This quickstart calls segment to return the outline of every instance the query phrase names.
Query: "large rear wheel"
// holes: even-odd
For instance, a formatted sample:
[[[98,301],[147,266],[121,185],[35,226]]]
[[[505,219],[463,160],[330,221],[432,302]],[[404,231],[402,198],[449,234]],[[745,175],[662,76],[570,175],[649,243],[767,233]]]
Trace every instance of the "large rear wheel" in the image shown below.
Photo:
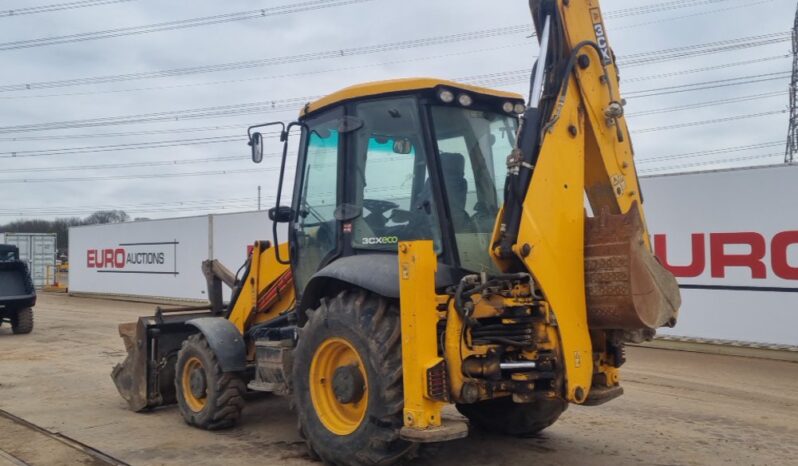
[[[27,308],[18,311],[11,316],[12,333],[17,334],[27,334],[32,332],[34,323],[33,316],[33,312],[31,308]]]
[[[403,396],[399,312],[396,302],[358,289],[346,291],[329,300],[323,300],[318,308],[310,312],[309,320],[301,331],[294,357],[293,378],[296,405],[298,412],[300,433],[305,439],[311,454],[332,465],[386,465],[402,459],[415,451],[415,445],[399,438],[399,431],[402,425]]]
[[[223,373],[215,355],[202,334],[194,334],[184,341],[182,347],[177,356],[175,382],[177,402],[182,415],[188,424],[208,430],[213,430],[231,427],[238,422],[244,404],[243,395],[246,390],[245,384],[238,373]]]
[[[524,437],[531,436],[543,430],[553,424],[567,407],[567,402],[559,399],[548,399],[538,400],[532,403],[514,403],[510,396],[488,400],[470,404],[460,404],[456,406],[459,412],[467,417],[473,424],[486,431],[508,435]]]

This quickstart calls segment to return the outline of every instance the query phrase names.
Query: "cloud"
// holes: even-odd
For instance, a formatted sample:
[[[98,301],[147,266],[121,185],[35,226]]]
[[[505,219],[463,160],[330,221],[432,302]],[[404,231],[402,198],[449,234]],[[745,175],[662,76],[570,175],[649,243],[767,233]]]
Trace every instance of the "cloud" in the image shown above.
[[[134,216],[164,217],[218,210],[218,199],[232,199],[229,209],[254,209],[258,184],[263,187],[264,198],[274,196],[277,175],[275,171],[259,171],[250,163],[245,133],[248,125],[275,119],[292,120],[294,111],[208,119],[165,121],[144,124],[6,134],[0,134],[0,152],[78,147],[240,134],[240,142],[129,151],[9,159],[0,157],[0,179],[84,177],[249,169],[253,172],[200,177],[124,179],[99,181],[4,184],[0,180],[0,223],[14,219],[6,215],[9,210],[48,209],[44,218],[92,210],[93,206],[123,206]],[[143,72],[354,48],[529,23],[526,2],[487,2],[475,0],[405,1],[376,1],[289,15],[164,32],[1,52],[0,85]],[[407,76],[462,77],[530,68],[537,50],[534,40],[518,34],[479,40],[214,73],[81,86],[0,93],[0,127],[157,112],[320,95],[357,82]],[[689,8],[607,19],[610,41],[619,57],[649,51],[654,59],[660,50],[766,33],[789,31],[793,22],[795,3],[787,0],[760,1],[726,0]],[[4,42],[149,24],[273,6],[272,2],[255,1],[223,2],[204,0],[189,2],[154,2],[141,0],[95,7],[0,19],[0,42]],[[633,137],[639,159],[785,139],[787,115],[776,115],[725,123],[643,133]],[[622,89],[630,91],[790,70],[789,58],[634,83],[633,78],[788,54],[789,41],[771,45],[621,69]],[[783,96],[630,118],[630,127],[640,129],[782,109],[788,100]],[[629,98],[628,113],[787,89],[786,79],[645,98]],[[3,173],[8,169],[171,160],[239,155],[241,160],[210,164],[53,172]],[[185,133],[62,139],[61,136],[182,129],[213,126],[234,126],[195,133]],[[605,12],[660,2],[604,1]],[[523,93],[529,85],[519,80],[499,87]],[[53,139],[9,141],[13,137],[51,137]],[[737,154],[720,154],[695,160],[723,159]],[[664,162],[645,167],[662,167],[674,164]],[[195,85],[220,81],[238,81],[221,84]],[[747,151],[742,156],[767,152]],[[181,206],[176,201],[196,201]],[[161,212],[151,205],[161,203]],[[757,27],[743,29],[741,23]]]

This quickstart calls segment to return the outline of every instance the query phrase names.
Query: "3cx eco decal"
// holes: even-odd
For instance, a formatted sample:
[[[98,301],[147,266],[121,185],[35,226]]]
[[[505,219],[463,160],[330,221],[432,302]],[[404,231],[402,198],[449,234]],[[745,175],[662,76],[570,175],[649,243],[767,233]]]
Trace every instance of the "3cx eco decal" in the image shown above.
[[[398,237],[394,236],[386,236],[382,237],[363,237],[361,241],[363,245],[390,245],[398,243]]]
[[[114,248],[90,248],[86,250],[87,268],[94,269],[99,273],[163,274],[178,275],[176,258],[178,241],[162,242],[120,243]]]

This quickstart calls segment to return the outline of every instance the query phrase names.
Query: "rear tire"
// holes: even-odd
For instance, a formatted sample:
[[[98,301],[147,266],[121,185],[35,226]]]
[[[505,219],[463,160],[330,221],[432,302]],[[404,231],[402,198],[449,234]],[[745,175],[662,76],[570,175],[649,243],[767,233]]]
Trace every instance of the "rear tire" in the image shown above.
[[[400,439],[399,432],[402,426],[403,396],[401,350],[401,330],[397,302],[359,289],[343,291],[334,298],[322,301],[319,307],[310,312],[309,320],[301,330],[298,344],[294,354],[293,377],[295,404],[298,411],[299,431],[306,443],[311,457],[320,459],[327,464],[364,466],[392,464],[414,453],[417,445]]]
[[[184,341],[178,354],[175,369],[175,385],[177,402],[186,424],[208,430],[216,430],[232,427],[239,421],[244,404],[243,395],[247,389],[239,373],[223,373],[216,357],[203,334],[194,334]]]
[[[34,322],[32,308],[27,308],[17,311],[11,318],[12,332],[15,334],[30,334],[33,329]]]
[[[515,404],[510,396],[482,401],[471,404],[460,404],[456,406],[459,412],[467,417],[472,423],[485,431],[513,436],[526,437],[534,435],[553,424],[567,408],[567,402],[560,399],[545,399],[536,401],[532,403]]]

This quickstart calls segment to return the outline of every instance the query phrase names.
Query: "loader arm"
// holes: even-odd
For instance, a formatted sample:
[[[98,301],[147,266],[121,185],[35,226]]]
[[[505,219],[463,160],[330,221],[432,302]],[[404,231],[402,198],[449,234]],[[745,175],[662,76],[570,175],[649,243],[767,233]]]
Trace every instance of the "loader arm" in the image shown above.
[[[493,258],[504,272],[529,271],[556,316],[565,373],[565,396],[570,402],[585,403],[597,374],[612,385],[618,384],[617,363],[605,364],[599,350],[610,335],[602,330],[614,330],[651,337],[654,328],[674,323],[680,300],[675,279],[661,267],[651,253],[629,133],[625,121],[616,64],[607,37],[598,0],[530,0],[530,7],[541,44],[541,53],[533,75],[529,108],[524,112],[514,151],[509,158],[505,202],[494,232]],[[585,197],[594,215],[586,214]]]
[[[255,241],[244,267],[240,279],[217,260],[204,261],[202,268],[207,281],[209,304],[197,306],[157,308],[155,316],[140,317],[137,322],[119,324],[119,332],[125,343],[127,357],[123,362],[115,366],[111,374],[119,392],[134,412],[176,402],[175,385],[175,363],[179,350],[191,335],[202,333],[218,359],[222,370],[240,370],[241,365],[253,365],[256,351],[253,337],[240,339],[245,347],[230,352],[229,336],[244,336],[257,326],[267,326],[278,319],[287,320],[295,302],[295,295],[292,272],[288,266],[277,262],[273,247],[268,241]],[[222,302],[222,284],[232,289],[229,305]],[[284,258],[288,256],[288,244],[278,245]]]

